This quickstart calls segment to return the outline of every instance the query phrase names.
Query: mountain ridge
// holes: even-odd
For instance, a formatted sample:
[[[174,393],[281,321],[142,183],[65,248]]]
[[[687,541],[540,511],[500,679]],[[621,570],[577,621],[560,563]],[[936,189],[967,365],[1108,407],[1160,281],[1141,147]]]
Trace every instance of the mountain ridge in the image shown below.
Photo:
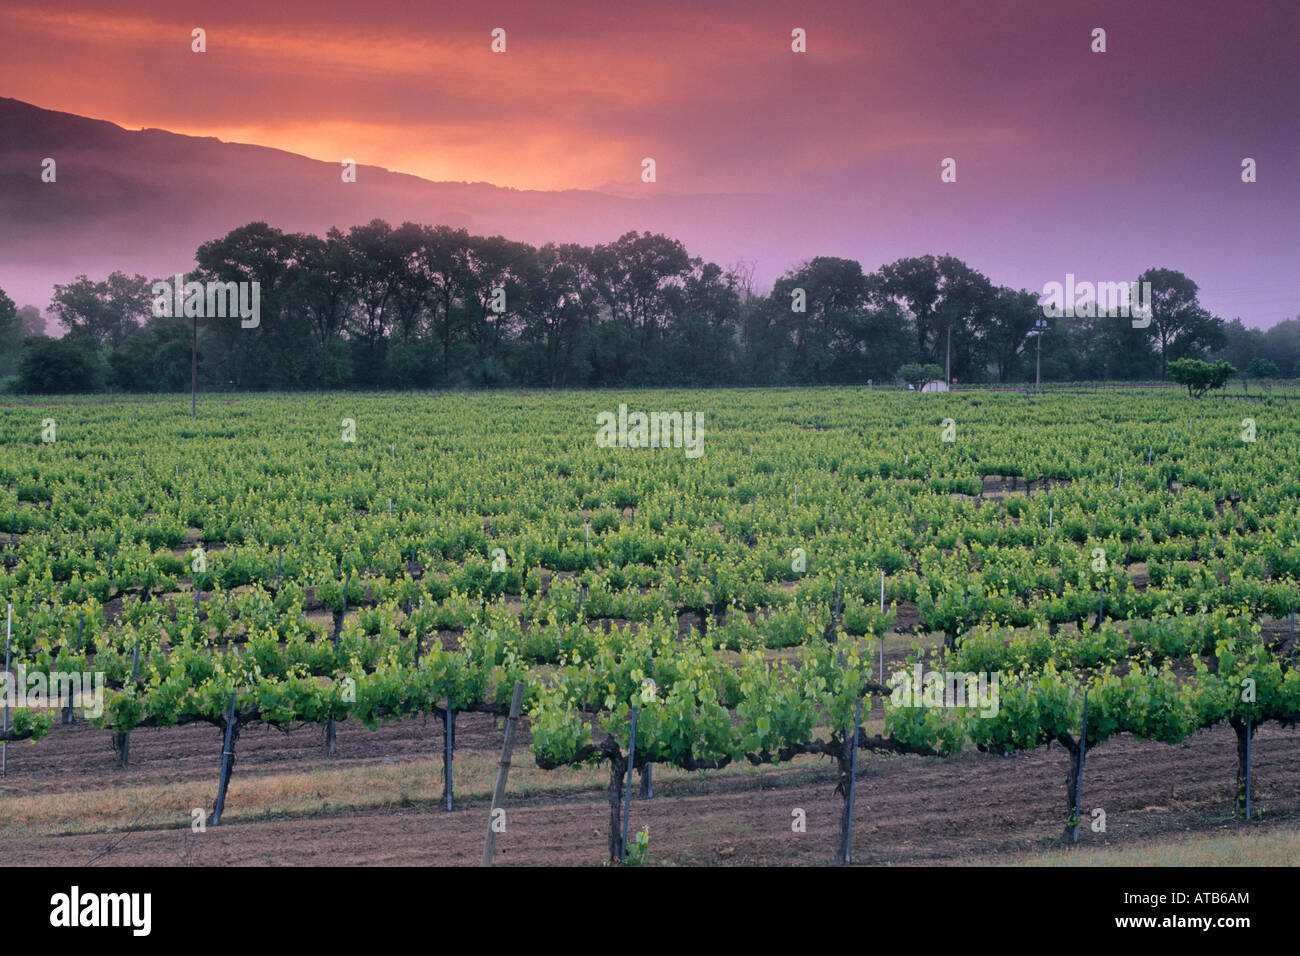
[[[248,222],[263,221],[283,230],[322,233],[332,226],[345,229],[377,219],[442,224],[529,242],[608,242],[633,229],[665,232],[686,242],[693,255],[726,248],[738,213],[747,219],[763,198],[752,194],[660,194],[636,198],[583,189],[529,190],[478,181],[436,181],[374,165],[359,164],[356,183],[342,183],[340,165],[277,148],[180,133],[154,127],[133,130],[111,121],[45,108],[10,97],[0,97],[0,254],[0,285],[17,301],[46,308],[54,283],[66,283],[82,272],[97,278],[115,270],[165,276],[190,267],[197,246]],[[41,182],[41,163],[47,156],[56,160],[56,182]]]

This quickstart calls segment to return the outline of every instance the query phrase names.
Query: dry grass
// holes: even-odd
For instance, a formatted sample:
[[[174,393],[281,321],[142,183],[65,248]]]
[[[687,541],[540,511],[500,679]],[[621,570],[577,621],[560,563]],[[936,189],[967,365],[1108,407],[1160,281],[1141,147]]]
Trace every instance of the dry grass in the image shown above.
[[[223,820],[244,821],[337,813],[346,811],[438,804],[442,793],[442,762],[437,760],[396,763],[370,763],[339,768],[318,765],[301,772],[262,774],[234,772]],[[216,779],[170,783],[160,780],[128,786],[13,797],[0,804],[0,829],[9,838],[189,826],[192,809],[213,805]],[[543,772],[527,757],[512,767],[509,792],[515,798],[603,787],[608,777],[599,769],[577,767]],[[495,779],[496,759],[483,754],[458,754],[453,765],[453,785],[457,803],[487,801]]]
[[[394,763],[369,762],[342,768],[317,763],[301,771],[261,774],[236,770],[231,782],[223,820],[244,822],[438,804],[442,796],[442,761],[437,759]],[[211,808],[215,797],[216,779],[172,782],[160,778],[132,785],[10,797],[0,803],[0,830],[7,839],[190,826],[193,808]],[[510,771],[508,794],[511,800],[584,794],[602,799],[609,780],[607,765],[540,770],[529,753],[517,751]],[[457,806],[489,802],[495,781],[498,756],[471,752],[456,755],[453,765],[453,787]],[[688,791],[708,792],[719,778],[750,776],[765,772],[789,772],[791,764],[758,769],[739,762],[717,771],[693,773],[662,765],[655,766],[655,787],[684,784]],[[796,766],[817,759],[813,756],[792,761]]]
[[[1029,854],[1010,860],[1008,865],[1031,866],[1141,866],[1164,867],[1210,866],[1300,866],[1300,832],[1279,827],[1247,831],[1180,837],[1176,842],[1152,841],[1122,849],[1088,849],[1065,852],[1058,850]]]

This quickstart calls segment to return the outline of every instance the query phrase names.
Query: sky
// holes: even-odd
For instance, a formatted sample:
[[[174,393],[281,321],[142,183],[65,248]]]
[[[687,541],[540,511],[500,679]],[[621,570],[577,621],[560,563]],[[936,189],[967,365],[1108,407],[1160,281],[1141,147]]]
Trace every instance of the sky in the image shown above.
[[[0,95],[115,123],[274,147],[333,162],[345,158],[434,180],[482,182],[525,190],[592,189],[632,198],[668,194],[761,196],[759,221],[735,224],[731,248],[709,253],[729,262],[757,258],[767,280],[795,263],[774,261],[764,235],[800,236],[811,255],[852,255],[870,269],[906,255],[952,253],[1001,284],[1037,289],[1072,272],[1081,279],[1118,282],[1152,266],[1181,269],[1201,285],[1203,305],[1260,327],[1298,314],[1296,211],[1300,206],[1300,5],[1293,0],[1122,0],[987,0],[939,3],[934,0],[561,2],[185,2],[74,0],[57,4],[4,0],[0,10]],[[956,182],[940,182],[940,162],[956,159]],[[205,29],[207,52],[191,52],[191,30]],[[807,53],[791,51],[791,30],[805,29]],[[1258,182],[1240,181],[1245,157],[1256,160]],[[645,157],[655,159],[657,182],[640,181]],[[491,52],[494,28],[505,29],[506,53]],[[1091,52],[1096,27],[1106,30],[1106,53]]]

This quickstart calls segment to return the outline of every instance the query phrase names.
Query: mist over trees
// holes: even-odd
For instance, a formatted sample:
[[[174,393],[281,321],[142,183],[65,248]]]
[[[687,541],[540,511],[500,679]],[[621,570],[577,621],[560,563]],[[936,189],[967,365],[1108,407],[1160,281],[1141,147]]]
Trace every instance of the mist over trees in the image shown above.
[[[187,281],[260,283],[260,323],[245,329],[237,318],[154,317],[152,279],[115,272],[100,282],[83,275],[57,288],[47,313],[67,334],[48,340],[39,309],[18,309],[0,292],[0,373],[18,391],[183,391],[189,387],[192,325],[197,324],[200,388],[277,389],[768,385],[897,382],[903,366],[933,365],[964,383],[1034,380],[1035,322],[1044,317],[1037,292],[1000,287],[956,257],[928,255],[904,258],[866,274],[856,260],[818,256],[792,268],[761,295],[746,264],[723,266],[691,256],[679,240],[635,231],[603,245],[548,244],[540,247],[448,227],[376,221],[323,235],[283,232],[263,222],[250,223],[202,245]],[[1126,317],[1050,318],[1042,343],[1043,380],[1160,379],[1175,359],[1223,359],[1257,377],[1274,367],[1285,378],[1300,373],[1300,320],[1285,321],[1264,333],[1211,315],[1199,305],[1194,281],[1162,267],[1136,278],[1152,283],[1152,321],[1139,329]]]

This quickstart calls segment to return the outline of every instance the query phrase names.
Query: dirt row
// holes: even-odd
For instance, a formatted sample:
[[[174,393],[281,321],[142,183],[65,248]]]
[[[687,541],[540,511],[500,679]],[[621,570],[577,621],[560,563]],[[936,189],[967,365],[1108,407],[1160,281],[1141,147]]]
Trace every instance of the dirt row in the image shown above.
[[[946,759],[864,755],[860,763],[855,821],[856,864],[893,864],[998,862],[1013,854],[1054,846],[1064,824],[1066,754],[1057,746],[1002,758],[973,752]],[[459,802],[451,813],[429,803],[394,809],[356,811],[255,822],[228,822],[191,839],[184,828],[30,838],[0,837],[0,865],[268,865],[479,864],[489,809],[483,798]],[[649,825],[651,862],[674,864],[819,865],[830,863],[836,851],[840,808],[832,762],[809,760],[793,767],[738,774],[700,774],[657,782],[655,799],[632,802],[631,830]],[[1236,759],[1232,730],[1216,726],[1174,747],[1120,737],[1089,754],[1084,781],[1085,822],[1080,845],[1109,847],[1245,826],[1230,817]],[[216,781],[219,735],[208,725],[136,731],[132,741],[132,767],[116,768],[107,733],[84,724],[55,731],[35,746],[10,745],[10,773],[0,788],[0,797],[128,786],[144,781]],[[442,743],[440,722],[415,719],[369,731],[352,721],[340,725],[337,758],[322,757],[323,730],[316,726],[285,732],[254,726],[241,735],[229,805],[238,805],[240,781],[256,776],[301,774],[322,766],[378,766],[436,759]],[[603,785],[566,794],[522,799],[507,795],[507,830],[498,837],[499,864],[598,865],[606,858],[608,808]],[[1263,826],[1300,827],[1300,736],[1275,724],[1260,728],[1253,748],[1255,805],[1264,811]],[[488,715],[463,715],[458,722],[457,753],[499,753],[500,729]],[[1106,812],[1106,832],[1096,834],[1086,827],[1095,806]],[[795,832],[796,809],[804,812],[806,832]],[[518,752],[529,745],[525,725]]]

